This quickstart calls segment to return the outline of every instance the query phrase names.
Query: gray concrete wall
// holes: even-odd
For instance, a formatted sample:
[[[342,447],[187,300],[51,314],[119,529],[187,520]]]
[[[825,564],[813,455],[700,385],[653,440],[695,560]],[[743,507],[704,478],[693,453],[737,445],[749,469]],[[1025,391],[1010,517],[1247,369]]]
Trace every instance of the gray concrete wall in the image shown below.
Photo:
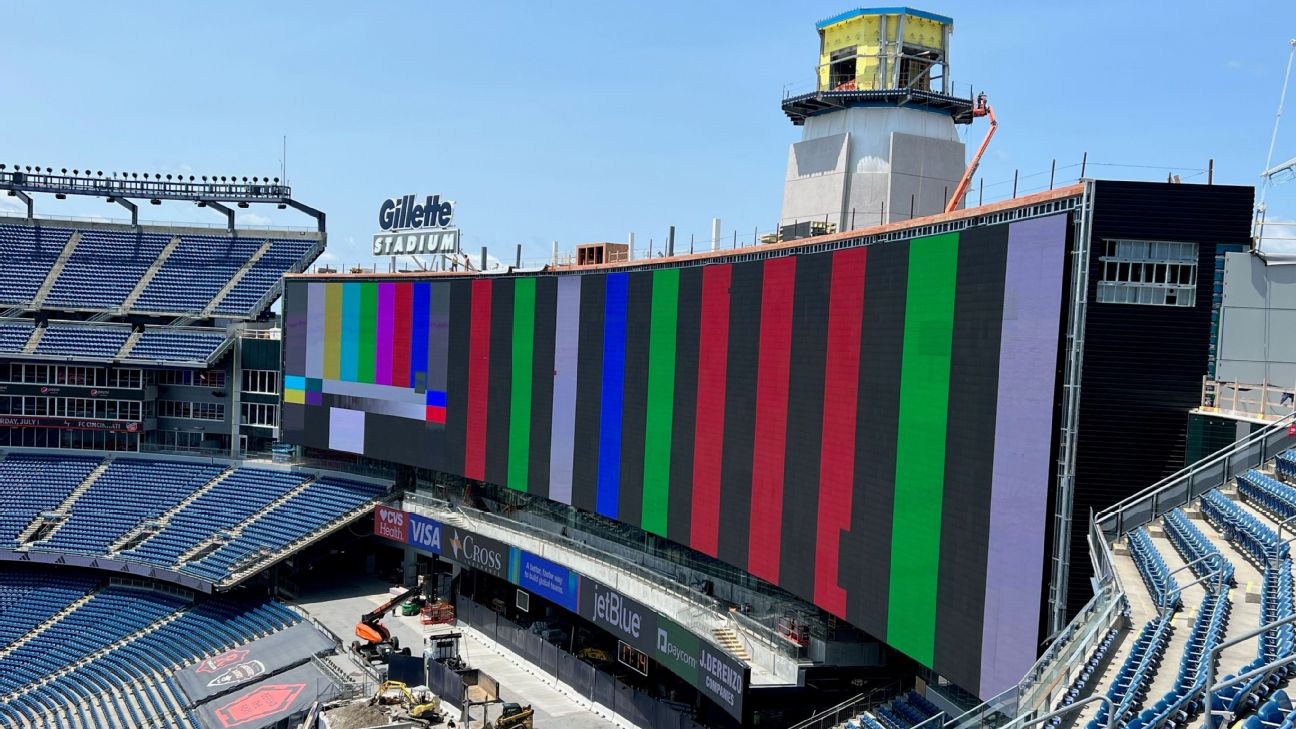
[[[780,224],[826,219],[837,226],[838,231],[906,220],[911,214],[916,217],[940,213],[965,169],[965,149],[949,116],[915,109],[886,107],[845,109],[806,119],[803,140],[790,146]]]
[[[1262,258],[1248,253],[1226,253],[1218,355],[1217,380],[1252,384],[1267,384],[1281,388],[1296,387],[1296,265],[1267,264]]]

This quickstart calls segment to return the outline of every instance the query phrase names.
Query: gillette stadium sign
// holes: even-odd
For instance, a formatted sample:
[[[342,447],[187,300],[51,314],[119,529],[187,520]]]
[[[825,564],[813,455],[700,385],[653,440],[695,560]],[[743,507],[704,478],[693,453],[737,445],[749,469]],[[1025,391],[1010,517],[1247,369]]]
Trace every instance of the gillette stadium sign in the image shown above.
[[[400,197],[387,199],[379,207],[378,219],[381,232],[373,235],[373,254],[386,256],[431,254],[457,252],[459,247],[459,229],[453,226],[455,202],[442,199],[440,195],[428,195],[422,202],[412,193]]]

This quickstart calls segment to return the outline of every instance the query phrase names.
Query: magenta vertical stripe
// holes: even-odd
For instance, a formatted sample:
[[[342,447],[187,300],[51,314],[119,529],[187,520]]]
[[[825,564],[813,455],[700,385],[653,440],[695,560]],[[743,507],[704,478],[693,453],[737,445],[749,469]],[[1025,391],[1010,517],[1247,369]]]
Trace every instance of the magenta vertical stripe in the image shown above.
[[[1035,661],[1039,620],[1038,597],[1042,581],[1048,488],[1052,463],[1051,453],[1066,225],[1065,214],[1014,223],[1009,229],[996,411],[980,690],[978,696],[994,696],[1016,683]]]
[[[380,282],[378,286],[377,309],[377,324],[375,334],[375,359],[374,368],[376,384],[392,385],[392,373],[393,347],[395,330],[396,288],[395,282]]]

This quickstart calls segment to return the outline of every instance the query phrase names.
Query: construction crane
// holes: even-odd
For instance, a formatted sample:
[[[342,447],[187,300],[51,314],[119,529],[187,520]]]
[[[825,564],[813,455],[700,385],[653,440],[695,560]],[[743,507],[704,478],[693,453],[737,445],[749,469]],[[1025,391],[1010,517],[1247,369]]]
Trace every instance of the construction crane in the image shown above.
[[[968,191],[972,178],[979,166],[980,161],[997,129],[997,120],[993,111],[987,100],[986,94],[983,92],[978,95],[975,107],[972,112],[974,117],[988,117],[990,126],[978,149],[973,156],[964,174],[947,204],[945,212],[952,212],[957,209],[963,197]]]
[[[400,650],[399,641],[380,620],[385,614],[407,599],[417,596],[421,591],[421,587],[416,586],[397,596],[361,616],[360,620],[355,627],[355,635],[365,642],[356,641],[352,643],[353,650],[371,662],[375,660],[385,661],[387,655]]]

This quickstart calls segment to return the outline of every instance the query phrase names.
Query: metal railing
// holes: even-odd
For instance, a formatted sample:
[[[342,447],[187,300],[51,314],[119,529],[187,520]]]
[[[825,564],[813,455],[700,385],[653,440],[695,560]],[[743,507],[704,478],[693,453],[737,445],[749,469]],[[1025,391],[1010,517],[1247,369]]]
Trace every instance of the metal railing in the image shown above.
[[[1095,522],[1107,542],[1159,517],[1170,510],[1183,505],[1211,490],[1219,487],[1248,469],[1258,467],[1281,452],[1296,445],[1296,436],[1290,433],[1290,426],[1296,423],[1296,413],[1291,413],[1259,429],[1242,439],[1104,510],[1095,517]]]
[[[693,606],[700,615],[677,614],[670,616],[690,628],[710,642],[719,645],[711,633],[711,629],[725,622],[733,615],[720,601],[704,594],[689,590],[675,580],[652,572],[641,565],[605,551],[573,537],[487,512],[453,504],[443,499],[415,492],[407,492],[404,496],[405,503],[412,504],[437,512],[458,514],[471,524],[475,521],[491,525],[504,530],[518,532],[547,543],[552,543],[599,563],[618,573],[626,573]],[[742,624],[744,634],[760,639],[773,653],[796,661],[800,659],[799,651],[796,646],[779,644],[778,640],[760,635],[761,629],[768,630],[759,623],[750,620]]]
[[[899,681],[893,681],[846,700],[837,705],[816,713],[810,717],[788,728],[789,729],[827,729],[834,727],[886,702],[900,694],[901,686]]]

